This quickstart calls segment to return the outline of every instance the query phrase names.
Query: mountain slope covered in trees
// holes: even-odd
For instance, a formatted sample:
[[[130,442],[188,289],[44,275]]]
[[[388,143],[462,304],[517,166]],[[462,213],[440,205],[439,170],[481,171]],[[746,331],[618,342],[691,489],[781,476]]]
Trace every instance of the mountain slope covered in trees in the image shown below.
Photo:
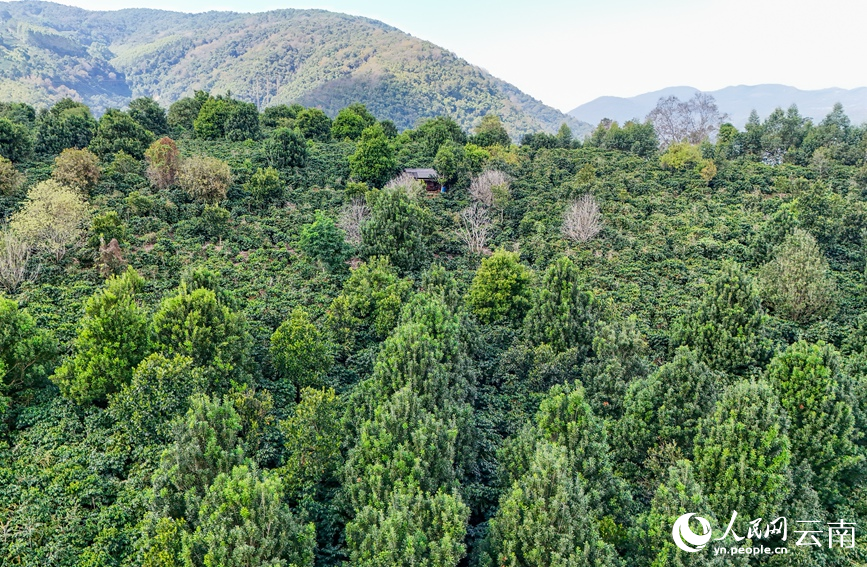
[[[165,106],[198,90],[232,94],[261,106],[292,102],[321,108],[332,116],[353,102],[365,103],[377,116],[391,120],[401,129],[415,126],[420,119],[449,114],[469,131],[487,113],[499,114],[513,138],[534,131],[555,132],[564,121],[580,136],[589,127],[547,106],[444,49],[375,20],[318,10],[285,10],[254,14],[219,12],[188,14],[142,9],[96,13],[48,2],[0,2],[0,99],[46,104],[70,95],[99,110],[124,107],[132,96],[152,96]]]
[[[742,130],[723,123],[711,143],[706,121],[686,136],[665,139],[662,123],[601,123],[588,140],[576,141],[568,130],[525,136],[515,145],[493,114],[471,135],[443,116],[401,133],[357,103],[340,111],[333,122],[318,109],[278,105],[259,113],[251,103],[199,93],[164,110],[147,98],[95,119],[84,105],[66,99],[41,114],[23,103],[0,106],[0,565],[67,567],[461,567],[671,567],[697,565],[860,567],[867,562],[867,164],[867,128],[853,125],[839,106],[817,123],[782,109]],[[671,538],[673,521],[685,513],[699,514],[712,528],[715,542],[696,554],[678,550]],[[401,170],[434,166],[448,190],[430,193]],[[788,554],[714,555],[714,545],[790,550]],[[800,522],[816,522],[818,547],[798,546]],[[829,529],[855,524],[852,545],[839,545]]]

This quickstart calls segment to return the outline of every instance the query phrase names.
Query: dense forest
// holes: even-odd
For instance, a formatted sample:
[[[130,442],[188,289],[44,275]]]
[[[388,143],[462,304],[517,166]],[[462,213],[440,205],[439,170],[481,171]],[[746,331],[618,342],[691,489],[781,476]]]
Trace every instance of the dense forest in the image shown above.
[[[20,102],[0,106],[0,566],[423,566],[630,567],[708,565],[854,566],[867,564],[867,200],[867,128],[852,125],[840,107],[816,124],[790,109],[751,119],[744,130],[706,118],[713,101],[662,101],[646,123],[604,122],[582,141],[565,126],[556,134],[528,134],[516,145],[493,113],[470,132],[443,115],[404,131],[355,103],[330,118],[320,109],[298,105],[266,107],[201,91],[165,109],[146,97],[95,118],[88,107],[68,98],[39,111]],[[697,553],[680,551],[671,537],[674,520],[686,512],[700,515],[722,540]],[[431,193],[402,170],[433,167],[445,186]],[[720,556],[713,546],[787,548],[786,553]],[[852,547],[833,537],[832,524],[857,526]],[[814,547],[800,522],[814,522]]]
[[[67,97],[85,102],[97,115],[109,108],[126,106],[134,96],[149,96],[167,105],[198,90],[234,93],[235,97],[262,107],[293,102],[321,108],[331,117],[353,102],[363,102],[379,118],[392,120],[400,129],[415,127],[420,120],[448,114],[466,130],[473,129],[487,112],[497,114],[516,141],[521,135],[542,130],[553,134],[564,120],[578,134],[586,134],[592,127],[546,105],[443,48],[375,20],[320,10],[283,10],[252,14],[213,11],[195,14],[146,9],[90,11],[53,3],[29,1],[0,2],[0,100],[13,100],[47,106]]]

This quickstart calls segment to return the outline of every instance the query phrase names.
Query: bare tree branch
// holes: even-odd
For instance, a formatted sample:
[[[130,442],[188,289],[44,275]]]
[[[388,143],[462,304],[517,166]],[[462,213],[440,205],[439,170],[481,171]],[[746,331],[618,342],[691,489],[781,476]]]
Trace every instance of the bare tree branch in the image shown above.
[[[476,202],[462,210],[459,214],[459,225],[457,232],[460,239],[467,244],[471,253],[479,254],[484,251],[487,240],[488,231],[491,223],[486,207],[483,204]]]
[[[603,220],[600,209],[595,199],[590,194],[586,194],[570,204],[564,215],[562,230],[563,235],[567,238],[574,241],[584,243],[592,239],[601,231]]]
[[[362,239],[361,226],[369,215],[370,211],[363,197],[356,197],[350,203],[345,206],[340,215],[337,224],[346,233],[346,239],[349,243],[357,246],[361,244]]]
[[[12,292],[22,283],[28,280],[31,275],[28,266],[31,256],[30,247],[12,231],[6,229],[0,232],[0,282],[7,291]]]

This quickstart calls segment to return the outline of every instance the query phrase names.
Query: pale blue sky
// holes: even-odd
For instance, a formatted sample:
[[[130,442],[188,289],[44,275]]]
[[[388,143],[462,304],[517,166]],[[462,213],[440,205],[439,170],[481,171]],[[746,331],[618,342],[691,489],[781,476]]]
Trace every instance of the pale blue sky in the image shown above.
[[[669,86],[688,85],[709,91],[735,84],[782,83],[805,89],[867,86],[867,68],[860,62],[863,55],[863,26],[867,18],[867,2],[860,0],[601,0],[460,1],[414,2],[383,0],[356,2],[348,0],[147,0],[64,0],[60,3],[100,10],[141,7],[197,12],[210,10],[259,11],[282,8],[318,8],[372,17],[444,47],[550,105],[565,111],[601,95],[631,96]]]

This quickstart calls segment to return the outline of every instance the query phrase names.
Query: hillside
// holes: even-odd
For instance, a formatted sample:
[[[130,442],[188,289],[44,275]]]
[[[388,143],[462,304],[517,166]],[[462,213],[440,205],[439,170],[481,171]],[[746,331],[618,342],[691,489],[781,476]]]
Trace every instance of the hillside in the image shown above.
[[[802,90],[785,85],[767,84],[751,86],[744,85],[727,87],[716,91],[708,91],[716,100],[721,111],[728,114],[732,123],[740,129],[745,125],[752,110],[756,110],[761,118],[767,117],[775,108],[787,108],[793,104],[797,105],[801,114],[817,121],[823,118],[837,102],[842,103],[852,122],[857,124],[867,121],[867,87],[848,90],[836,88],[817,90]],[[681,85],[626,98],[609,96],[601,97],[577,107],[568,113],[571,117],[596,125],[603,117],[622,122],[636,118],[643,119],[656,104],[660,97],[675,96],[684,101],[700,90]]]
[[[585,133],[590,127],[570,118],[440,47],[374,20],[317,10],[285,10],[255,14],[220,12],[186,14],[144,9],[95,12],[44,2],[0,2],[0,98],[44,105],[69,95],[78,98],[99,112],[110,107],[123,107],[132,97],[151,96],[165,106],[200,89],[218,93],[230,91],[237,97],[263,106],[291,102],[320,107],[331,116],[352,102],[364,102],[376,115],[393,121],[401,129],[415,126],[420,119],[449,114],[468,131],[487,113],[499,113],[513,138],[534,131],[554,132],[566,121],[577,135]]]

